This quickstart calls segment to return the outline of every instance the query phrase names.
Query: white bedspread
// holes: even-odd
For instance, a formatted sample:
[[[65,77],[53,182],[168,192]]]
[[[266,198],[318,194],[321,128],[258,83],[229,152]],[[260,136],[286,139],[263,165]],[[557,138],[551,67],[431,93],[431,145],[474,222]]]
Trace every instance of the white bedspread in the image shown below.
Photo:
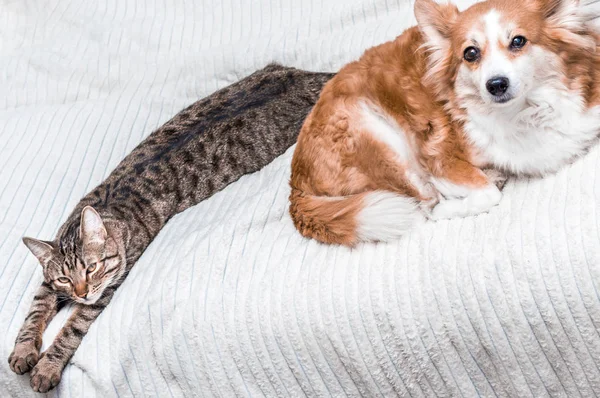
[[[350,249],[322,246],[297,235],[287,213],[288,179],[291,150],[259,173],[247,176],[210,199],[174,218],[158,236],[85,338],[52,397],[211,396],[482,396],[600,396],[600,191],[599,152],[598,148],[554,177],[509,182],[502,203],[485,216],[428,224],[400,241]],[[100,0],[0,0],[0,396],[33,397],[28,377],[11,373],[6,360],[42,276],[40,266],[19,240],[24,235],[51,239],[78,199],[99,182],[145,136],[185,106],[273,61],[314,70],[332,71],[358,56],[367,47],[393,38],[414,22],[411,4],[405,0]],[[46,335],[45,346],[67,317],[61,312]]]

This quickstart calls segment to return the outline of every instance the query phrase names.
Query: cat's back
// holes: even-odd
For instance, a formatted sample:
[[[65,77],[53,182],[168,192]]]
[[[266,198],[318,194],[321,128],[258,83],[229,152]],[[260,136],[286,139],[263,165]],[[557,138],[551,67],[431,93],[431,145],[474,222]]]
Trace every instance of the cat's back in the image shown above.
[[[91,202],[97,207],[113,207],[133,199],[147,207],[152,201],[169,201],[179,211],[207,197],[247,173],[257,171],[280,155],[295,142],[304,119],[316,102],[323,86],[335,74],[312,72],[272,64],[235,83],[220,90],[184,109],[140,143],[117,167],[108,178],[82,201],[81,205]]]
[[[226,87],[195,103],[183,110],[144,140],[121,164],[120,168],[133,170],[134,174],[156,173],[157,163],[170,160],[174,157],[185,163],[196,163],[215,148],[226,144],[230,156],[247,152],[271,158],[274,153],[282,153],[295,142],[303,120],[317,100],[322,87],[334,75],[329,73],[309,72],[279,65],[272,64],[233,84]]]

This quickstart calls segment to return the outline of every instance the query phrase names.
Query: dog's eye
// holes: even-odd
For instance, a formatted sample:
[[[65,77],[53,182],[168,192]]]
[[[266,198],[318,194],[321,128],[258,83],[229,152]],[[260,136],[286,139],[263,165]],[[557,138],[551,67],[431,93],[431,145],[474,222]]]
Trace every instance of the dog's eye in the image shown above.
[[[464,59],[468,62],[474,62],[478,60],[480,56],[480,52],[478,48],[474,47],[470,47],[466,48],[463,55]]]
[[[70,280],[68,278],[64,277],[60,277],[55,280],[62,284],[66,284],[70,283]]]
[[[510,46],[513,49],[519,49],[523,47],[527,42],[527,40],[525,37],[521,36],[515,36],[512,40]]]

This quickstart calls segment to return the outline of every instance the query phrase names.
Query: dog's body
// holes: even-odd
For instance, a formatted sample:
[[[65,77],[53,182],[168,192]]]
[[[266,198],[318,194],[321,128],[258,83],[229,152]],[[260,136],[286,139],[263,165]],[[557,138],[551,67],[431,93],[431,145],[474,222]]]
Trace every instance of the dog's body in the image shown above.
[[[460,14],[454,6],[437,4],[430,0],[416,0],[415,11],[420,26],[406,31],[395,40],[370,49],[357,61],[347,65],[325,87],[317,104],[305,122],[299,137],[292,165],[290,211],[296,227],[304,235],[324,242],[352,245],[360,241],[392,239],[401,235],[426,215],[435,219],[479,214],[498,204],[502,197],[492,173],[485,174],[482,169],[490,167],[509,174],[541,175],[554,171],[584,152],[595,141],[600,129],[600,58],[595,52],[599,42],[597,35],[587,28],[574,0],[492,0],[474,5]]]

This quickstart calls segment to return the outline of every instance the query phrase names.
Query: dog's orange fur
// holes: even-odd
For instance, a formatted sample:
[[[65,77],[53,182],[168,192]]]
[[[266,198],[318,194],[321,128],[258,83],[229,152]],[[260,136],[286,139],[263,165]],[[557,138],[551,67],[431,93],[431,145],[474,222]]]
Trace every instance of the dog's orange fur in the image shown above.
[[[457,183],[475,186],[487,184],[487,176],[471,164],[470,150],[460,132],[460,126],[452,121],[443,108],[443,104],[435,101],[432,89],[421,82],[427,68],[426,53],[419,48],[423,44],[422,33],[416,28],[411,28],[395,40],[370,49],[357,61],[347,65],[324,87],[320,99],[306,121],[300,133],[292,164],[291,214],[296,226],[303,235],[328,243],[351,245],[356,242],[354,217],[360,208],[361,196],[353,197],[350,202],[324,201],[313,196],[348,196],[376,190],[386,190],[413,197],[422,201],[434,199],[425,197],[405,177],[404,168],[385,145],[373,139],[370,134],[354,128],[353,118],[360,100],[367,99],[377,104],[393,117],[403,130],[411,133],[414,140],[413,146],[419,149],[417,156],[423,167],[433,175],[446,178]]]
[[[318,102],[302,127],[292,162],[290,212],[296,228],[305,236],[327,243],[350,245],[357,243],[357,215],[361,209],[366,192],[385,190],[412,197],[422,203],[435,204],[436,196],[413,185],[404,172],[412,166],[398,159],[387,146],[362,129],[358,119],[360,102],[373,103],[392,117],[409,138],[414,157],[428,175],[473,188],[486,186],[490,183],[477,162],[477,153],[469,144],[463,133],[463,112],[453,106],[453,94],[452,85],[461,62],[464,43],[454,42],[448,52],[440,55],[439,62],[433,65],[429,63],[424,34],[416,27],[412,27],[394,40],[367,50],[360,59],[345,66],[325,87]],[[523,16],[514,8],[515,0],[492,0],[476,5],[463,13],[461,23],[445,34],[457,40],[465,35],[459,30],[471,28],[481,14],[492,7],[512,10],[515,19],[521,21],[520,25],[529,27],[528,38],[548,47],[559,46],[564,55],[567,73],[577,75],[572,84],[578,84],[590,93],[586,97],[592,102],[598,102],[599,89],[590,87],[598,72],[589,67],[600,64],[580,54],[584,37],[564,30],[544,26],[544,11]],[[437,16],[440,31],[445,29],[444,21],[455,20],[459,12],[452,5],[439,10],[444,14]],[[529,7],[551,7],[552,0],[529,0]],[[338,201],[327,197],[345,197]],[[574,57],[577,61],[572,63],[567,57]],[[524,22],[518,18],[530,18]]]

